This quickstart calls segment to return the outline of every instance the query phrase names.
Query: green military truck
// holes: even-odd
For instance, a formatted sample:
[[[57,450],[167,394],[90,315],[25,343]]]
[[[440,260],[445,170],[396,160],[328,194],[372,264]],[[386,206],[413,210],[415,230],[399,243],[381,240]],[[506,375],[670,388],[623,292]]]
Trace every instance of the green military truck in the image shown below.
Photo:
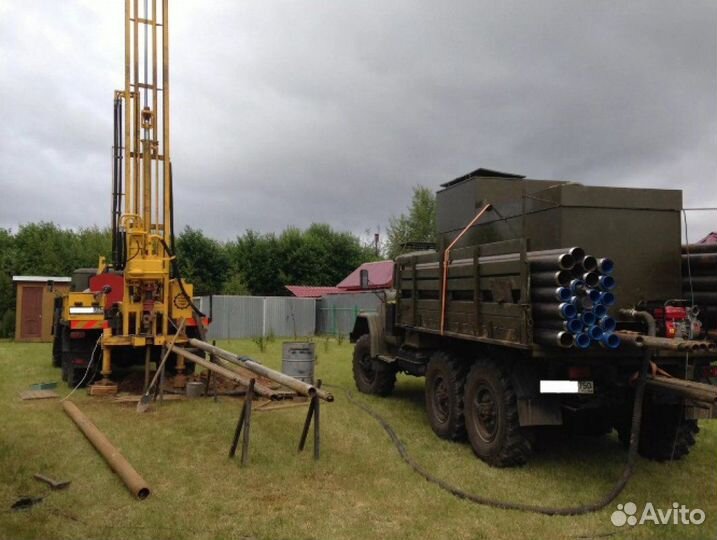
[[[717,248],[681,246],[682,191],[585,186],[574,182],[527,179],[519,175],[481,169],[446,183],[437,194],[438,244],[435,249],[403,254],[395,260],[394,285],[378,313],[360,313],[350,337],[355,344],[353,370],[357,388],[364,393],[386,396],[392,392],[398,372],[425,377],[425,397],[428,422],[438,436],[450,440],[468,439],[476,455],[495,467],[523,465],[546,426],[564,426],[582,435],[604,435],[615,429],[625,445],[629,444],[636,380],[642,366],[649,361],[650,370],[639,438],[639,453],[656,460],[679,459],[689,452],[698,431],[697,420],[717,416],[715,333],[717,294],[702,291],[717,290]]]

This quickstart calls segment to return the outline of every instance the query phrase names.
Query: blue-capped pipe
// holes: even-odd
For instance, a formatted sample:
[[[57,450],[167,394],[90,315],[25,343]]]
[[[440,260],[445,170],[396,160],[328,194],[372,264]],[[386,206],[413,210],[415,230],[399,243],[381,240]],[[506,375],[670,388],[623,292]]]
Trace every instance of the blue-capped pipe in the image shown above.
[[[591,344],[591,338],[587,333],[581,332],[574,336],[574,343],[576,347],[581,349],[585,349],[589,348]]]
[[[569,319],[574,319],[577,315],[577,308],[573,304],[567,303],[560,303],[559,308],[560,312],[564,318]]]
[[[601,341],[601,346],[611,349],[615,349],[619,347],[621,343],[619,336],[611,332],[604,332]]]
[[[598,303],[593,306],[592,313],[595,315],[596,319],[600,319],[604,317],[608,314],[608,307],[603,304]]]
[[[571,291],[574,295],[576,295],[582,292],[585,288],[585,283],[583,280],[579,279],[572,279],[569,286]]]
[[[588,328],[587,332],[590,337],[593,341],[598,341],[602,339],[603,335],[603,331],[599,326],[595,325]]]
[[[588,289],[587,294],[588,297],[595,303],[599,302],[601,293],[601,291],[597,289],[591,288],[593,289]]]
[[[600,287],[604,290],[610,290],[614,289],[616,285],[616,281],[614,277],[610,275],[602,275],[599,279],[599,283]]]
[[[616,327],[616,321],[612,317],[606,316],[598,320],[599,327],[600,326],[604,332],[613,332]]]
[[[609,258],[602,258],[598,260],[598,271],[603,274],[611,274],[614,269],[614,261]]]
[[[615,302],[615,295],[612,293],[608,291],[601,293],[599,303],[605,306],[610,306],[614,304]]]
[[[587,327],[593,326],[596,322],[597,318],[593,311],[587,311],[582,313],[581,318],[583,325]]]
[[[583,327],[583,321],[579,318],[574,318],[566,321],[565,322],[566,329],[572,334],[576,334],[582,331]]]

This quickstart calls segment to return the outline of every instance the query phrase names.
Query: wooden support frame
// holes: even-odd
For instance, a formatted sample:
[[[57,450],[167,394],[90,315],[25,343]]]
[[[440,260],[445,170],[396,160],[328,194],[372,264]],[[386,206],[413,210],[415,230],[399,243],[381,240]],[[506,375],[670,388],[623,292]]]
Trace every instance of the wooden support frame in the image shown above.
[[[314,422],[314,460],[319,460],[320,456],[320,398],[315,394],[311,399],[301,436],[298,448],[299,453],[304,450],[312,418]],[[317,380],[317,388],[321,388],[321,380]]]
[[[244,402],[234,435],[232,445],[229,452],[229,457],[232,458],[235,456],[240,436],[243,432],[241,457],[240,464],[242,467],[248,465],[251,422],[252,405],[254,394],[254,386],[256,381],[253,377],[250,382],[248,390],[245,397]]]

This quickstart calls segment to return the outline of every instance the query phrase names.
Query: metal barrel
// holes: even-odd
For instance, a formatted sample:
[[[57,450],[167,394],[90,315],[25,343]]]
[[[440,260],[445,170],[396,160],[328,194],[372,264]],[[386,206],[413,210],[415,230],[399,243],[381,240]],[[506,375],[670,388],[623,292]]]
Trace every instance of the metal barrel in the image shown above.
[[[308,342],[284,342],[282,345],[282,372],[285,374],[309,384],[314,384],[315,348],[315,344]]]
[[[683,277],[682,282],[682,288],[684,292],[689,292],[691,289],[695,291],[717,291],[717,276],[692,276],[691,281],[689,277]]]
[[[113,471],[117,473],[134,496],[141,500],[145,499],[152,493],[147,483],[109,440],[79,409],[72,401],[63,401],[63,408],[66,413],[74,422],[105,460]]]
[[[541,329],[563,330],[574,334],[582,331],[583,325],[581,319],[577,318],[571,319],[542,319],[538,322]]]
[[[687,245],[682,245],[681,250],[683,254],[689,253],[690,255],[694,254],[711,253],[717,253],[717,244],[691,244]]]
[[[614,289],[616,285],[616,281],[613,276],[609,275],[603,275],[599,277],[599,286],[604,290],[610,290]]]
[[[531,292],[531,296],[533,300],[550,302],[554,301],[563,302],[570,300],[571,292],[569,288],[565,287],[548,287],[544,288],[534,288]]]
[[[536,272],[531,274],[531,284],[534,286],[568,286],[572,277],[570,271],[566,270],[559,270],[557,271]]]
[[[598,264],[597,259],[593,256],[589,255],[585,255],[585,256],[581,262],[583,268],[588,272],[593,272],[597,270]]]
[[[547,329],[536,329],[533,334],[534,340],[537,343],[544,345],[561,347],[562,348],[568,348],[572,346],[574,341],[573,335],[566,331],[558,331]]]
[[[197,398],[202,396],[205,387],[205,383],[200,381],[187,381],[186,386],[185,393],[188,398]]]
[[[575,318],[577,314],[576,307],[569,303],[533,303],[533,311],[534,319],[550,318],[557,319],[555,318],[570,319]]]
[[[597,271],[603,274],[611,274],[614,269],[614,261],[609,258],[599,258],[598,261]]]

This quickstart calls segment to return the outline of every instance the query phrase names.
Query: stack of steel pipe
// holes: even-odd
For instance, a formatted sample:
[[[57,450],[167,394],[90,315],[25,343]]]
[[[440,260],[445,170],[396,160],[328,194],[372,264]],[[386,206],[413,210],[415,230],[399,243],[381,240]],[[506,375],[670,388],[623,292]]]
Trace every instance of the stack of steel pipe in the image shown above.
[[[615,302],[613,290],[616,284],[613,276],[614,262],[608,258],[597,258],[588,254],[579,246],[527,253],[531,274],[531,293],[534,327],[534,341],[539,344],[564,348],[575,347],[585,349],[596,343],[612,350],[620,345],[620,338],[614,333],[616,320],[609,316],[609,309]]]
[[[712,311],[717,310],[717,244],[689,244],[682,246],[682,287],[683,297],[689,300],[694,300],[694,304]]]

